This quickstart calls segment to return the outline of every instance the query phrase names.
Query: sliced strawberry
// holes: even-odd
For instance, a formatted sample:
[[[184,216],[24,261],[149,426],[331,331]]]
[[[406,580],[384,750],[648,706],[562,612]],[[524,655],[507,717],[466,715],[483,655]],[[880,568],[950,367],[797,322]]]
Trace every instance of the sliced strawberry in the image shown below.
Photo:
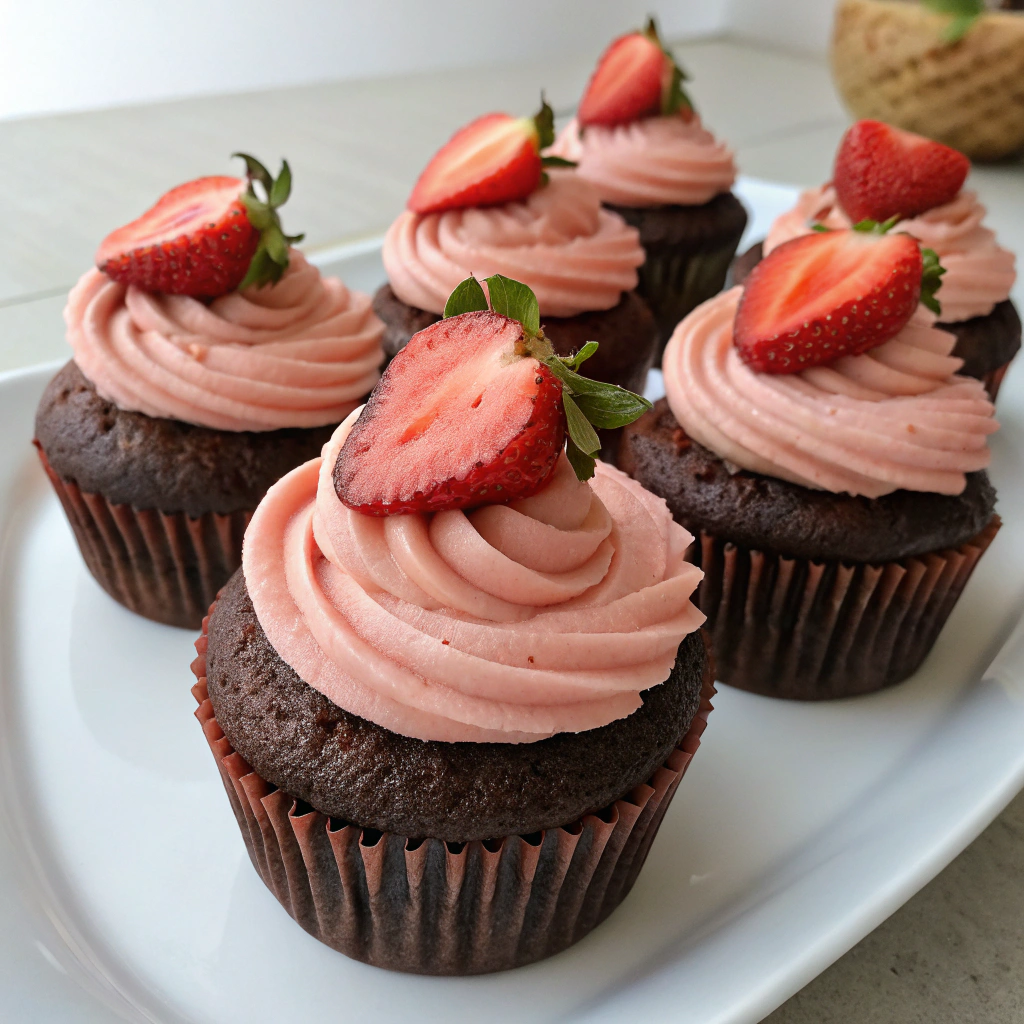
[[[893,338],[911,318],[921,297],[924,262],[919,244],[907,234],[883,234],[876,230],[814,232],[782,244],[758,264],[747,279],[734,322],[734,342],[742,359],[756,371],[768,373],[793,373],[849,355],[860,354]]]
[[[249,180],[221,176],[196,179],[172,189],[141,217],[107,235],[96,253],[96,265],[112,279],[150,291],[213,298],[245,284],[262,284],[279,279],[288,264],[288,245],[303,236],[284,236],[276,210],[288,197],[292,178],[286,161],[277,180],[254,158],[236,153],[248,162]],[[253,180],[260,181],[267,193],[265,201],[258,199],[252,185]]]
[[[494,205],[523,199],[532,193],[542,181],[543,167],[551,158],[541,158],[540,151],[554,142],[554,115],[547,103],[542,101],[542,108],[533,118],[514,118],[501,112],[484,115],[458,131],[433,157],[416,182],[407,204],[411,211],[421,214],[471,207]]]
[[[524,329],[520,322],[490,311],[476,311],[449,317],[418,333],[389,365],[340,452],[333,476],[337,493],[345,506],[365,514],[383,516],[423,511],[439,511],[507,501],[534,493],[545,483],[564,445],[565,425],[561,382],[546,366],[523,350]]]
[[[884,221],[893,217],[910,218],[953,200],[962,187],[971,166],[968,158],[952,148],[878,121],[863,120],[854,124],[845,134],[837,152],[834,170],[834,184],[840,205],[854,223],[867,219]]]
[[[678,113],[692,115],[692,105],[680,86],[685,76],[660,41],[654,20],[650,19],[645,30],[627,34],[615,40],[602,55],[586,89],[577,111],[579,126],[598,125],[613,126],[632,122],[652,115]]]

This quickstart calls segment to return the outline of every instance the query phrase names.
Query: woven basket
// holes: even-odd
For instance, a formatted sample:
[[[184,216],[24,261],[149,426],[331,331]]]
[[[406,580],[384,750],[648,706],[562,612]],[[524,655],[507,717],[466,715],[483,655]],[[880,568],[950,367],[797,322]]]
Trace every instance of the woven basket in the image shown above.
[[[831,60],[835,83],[848,108],[858,118],[878,119],[940,141],[979,161],[998,160],[1024,150],[1024,14],[992,11],[981,16],[958,43],[946,44],[942,38],[951,18],[902,0],[841,0],[837,7],[831,49]]]

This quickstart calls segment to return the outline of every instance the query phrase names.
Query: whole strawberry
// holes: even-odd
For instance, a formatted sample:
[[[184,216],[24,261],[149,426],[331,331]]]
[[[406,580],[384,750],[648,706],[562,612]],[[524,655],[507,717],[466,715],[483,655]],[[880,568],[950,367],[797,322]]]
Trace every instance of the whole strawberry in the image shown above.
[[[580,480],[594,474],[594,454],[601,448],[594,427],[612,428],[633,422],[651,403],[621,388],[593,381],[574,372],[598,347],[591,341],[573,358],[557,358],[540,328],[537,300],[528,286],[497,275],[487,279],[490,307],[480,284],[471,276],[448,299],[444,319],[419,332],[389,365],[341,449],[333,474],[336,493],[346,506],[363,514],[381,516],[471,508],[486,504],[500,504],[535,493],[545,485],[564,447]]]
[[[644,30],[629,33],[615,40],[602,55],[579,104],[577,118],[581,129],[591,125],[616,126],[659,114],[680,114],[688,118],[693,114],[692,105],[681,85],[687,77],[661,42],[654,19],[650,18]]]
[[[952,201],[960,191],[970,169],[970,163],[966,156],[947,146],[878,121],[863,120],[855,123],[844,135],[836,155],[833,182],[840,205],[853,222],[869,219],[881,222],[891,218],[908,219]]]
[[[889,234],[893,221],[880,224],[866,220],[851,230],[814,232],[779,245],[755,267],[746,280],[734,323],[734,343],[742,360],[759,372],[776,374],[795,373],[849,355],[858,355],[890,340],[907,324],[920,301],[938,314],[939,306],[935,296],[943,271],[933,250],[922,251],[917,241],[905,233]]]
[[[554,113],[542,96],[542,107],[532,118],[515,118],[503,113],[493,113],[482,116],[458,131],[434,156],[419,177],[407,202],[408,208],[415,213],[425,214],[455,209],[493,205],[525,199],[544,181],[544,166],[573,166],[570,162],[556,157],[541,157],[541,150],[554,143]]]
[[[277,211],[291,193],[291,172],[286,160],[276,180],[258,160],[245,154],[234,154],[247,161],[247,180],[229,177],[205,177],[180,185],[162,196],[152,208],[134,221],[114,231],[101,244],[96,255],[96,266],[114,280],[150,291],[211,299],[242,287],[278,281],[288,265],[288,246],[304,237],[284,235]],[[253,183],[260,182],[266,198],[258,198]]]

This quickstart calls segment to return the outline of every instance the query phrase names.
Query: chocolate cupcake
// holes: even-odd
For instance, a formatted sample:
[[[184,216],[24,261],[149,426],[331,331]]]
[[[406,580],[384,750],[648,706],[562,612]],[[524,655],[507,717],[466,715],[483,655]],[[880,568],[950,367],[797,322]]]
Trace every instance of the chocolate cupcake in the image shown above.
[[[1009,295],[1016,278],[1014,254],[998,245],[994,231],[984,225],[986,210],[973,191],[960,188],[970,163],[958,153],[953,155],[962,162],[963,175],[946,190],[924,200],[935,204],[900,220],[893,230],[907,232],[936,253],[946,271],[941,288],[939,326],[958,338],[953,354],[964,361],[961,373],[982,380],[994,401],[1010,362],[1021,347],[1021,320]],[[760,251],[765,256],[785,241],[809,233],[817,223],[832,228],[846,228],[866,215],[882,221],[881,213],[869,213],[856,204],[852,216],[844,207],[834,184],[802,192],[793,209],[777,217]],[[903,168],[887,166],[888,154],[881,152],[864,159],[893,191],[888,201],[897,211],[905,200],[899,190]],[[846,133],[837,154],[837,176],[843,169],[844,151],[857,144],[859,136],[878,122],[859,122]],[[739,284],[758,258],[756,248],[743,256],[734,270],[734,282]],[[948,148],[907,133],[899,133],[941,151]],[[849,184],[847,203],[859,203]]]
[[[644,32],[632,33],[613,42],[600,61],[580,103],[577,117],[564,129],[549,152],[577,163],[577,173],[595,186],[605,206],[638,229],[645,254],[638,290],[651,306],[659,326],[659,356],[677,323],[696,306],[720,291],[747,222],[746,210],[730,190],[737,173],[731,150],[708,133],[679,84],[684,75],[661,44],[652,19]],[[633,73],[626,78],[617,70],[625,52],[632,54]],[[638,83],[649,82],[649,96]]]
[[[791,324],[762,332],[763,343],[752,342],[751,321],[763,296],[782,294],[798,256],[782,251],[762,263],[747,288],[760,289],[749,301],[737,287],[697,308],[675,331],[664,360],[666,399],[625,430],[618,465],[668,503],[676,520],[699,537],[688,556],[706,573],[696,600],[708,617],[719,677],[723,682],[770,696],[814,700],[867,693],[898,682],[914,672],[927,655],[979,558],[998,531],[994,492],[985,473],[993,409],[979,381],[958,375],[952,336],[931,325],[925,309],[887,321],[896,332],[860,354],[834,354],[850,340],[828,325],[857,319],[856,308],[881,316],[887,290],[902,291],[881,253],[854,247],[850,266],[834,267],[836,278],[818,287],[798,289],[798,275],[787,283],[810,298]],[[765,372],[785,351],[820,357],[813,365],[793,372]],[[819,303],[836,294],[849,276],[855,305],[830,316]],[[877,270],[882,287],[876,304],[856,266]],[[741,300],[749,315],[738,319]]]
[[[385,324],[385,351],[392,358],[414,334],[440,319],[449,293],[470,273],[482,278],[497,273],[522,281],[536,293],[546,334],[559,354],[568,355],[593,339],[600,343],[599,352],[587,369],[596,379],[642,393],[656,345],[656,326],[648,306],[635,292],[638,268],[645,258],[636,231],[602,207],[595,191],[570,170],[554,166],[543,172],[542,165],[563,160],[540,157],[539,149],[553,141],[553,115],[546,103],[534,119],[514,119],[502,114],[486,115],[460,131],[431,160],[410,196],[408,207],[387,230],[382,254],[389,281],[374,296],[374,310]],[[518,155],[479,167],[496,150],[494,131],[508,134],[521,149]],[[472,161],[466,155],[478,147],[483,155]]]
[[[89,570],[111,596],[140,615],[171,625],[196,629],[216,592],[239,566],[244,527],[269,485],[290,469],[316,456],[334,428],[371,389],[379,376],[381,325],[372,312],[369,296],[351,292],[337,279],[324,279],[282,235],[275,210],[288,192],[266,175],[275,204],[260,202],[242,179],[204,178],[173,190],[143,217],[112,234],[97,254],[101,267],[85,274],[70,294],[64,316],[74,357],[48,385],[37,411],[35,440],[43,465],[63,505]],[[218,254],[211,230],[231,251]],[[187,207],[191,219],[174,219]]]
[[[198,711],[255,868],[290,914],[317,938],[347,955],[390,969],[432,974],[472,974],[520,966],[562,950],[594,928],[629,892],[705,724],[713,691],[699,612],[689,600],[701,573],[682,556],[691,539],[660,501],[616,469],[562,451],[562,438],[579,436],[565,409],[572,396],[592,416],[615,389],[565,375],[534,325],[473,307],[421,332],[391,363],[367,406],[342,423],[320,458],[294,470],[271,488],[247,528],[242,569],[219,596],[196,650]]]

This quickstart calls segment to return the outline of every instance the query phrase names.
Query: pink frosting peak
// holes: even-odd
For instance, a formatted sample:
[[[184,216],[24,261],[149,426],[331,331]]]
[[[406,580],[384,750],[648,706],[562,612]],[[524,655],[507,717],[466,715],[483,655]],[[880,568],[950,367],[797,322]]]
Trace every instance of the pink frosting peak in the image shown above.
[[[664,385],[671,410],[688,435],[736,467],[820,489],[874,498],[901,489],[959,495],[966,485],[965,473],[985,468],[991,460],[986,438],[999,427],[981,381],[955,375],[963,361],[950,356],[956,337],[931,325],[934,317],[921,307],[896,338],[866,353],[789,375],[756,373],[741,360],[733,342],[733,323],[742,288],[736,287],[700,305],[677,326],[663,356]]]
[[[580,483],[563,456],[548,487],[533,497],[481,509],[380,518],[360,515],[342,506],[331,479],[338,453],[358,412],[337,429],[320,458],[297,468],[272,487],[257,510],[244,538],[243,571],[256,613],[271,644],[300,677],[340,707],[398,733],[425,740],[532,742],[559,732],[590,730],[631,714],[642,704],[640,692],[668,678],[681,640],[705,620],[689,599],[703,573],[683,559],[692,536],[674,522],[664,502],[603,462],[591,483]]]
[[[986,211],[973,191],[963,190],[949,203],[935,208],[917,217],[899,222],[892,230],[907,232],[935,251],[946,270],[937,297],[941,305],[943,322],[954,323],[991,313],[995,305],[1007,299],[1016,279],[1014,254],[996,244],[995,233],[982,224]],[[810,232],[814,223],[822,223],[833,229],[849,228],[852,222],[838,204],[834,188],[826,185],[802,192],[792,209],[780,215],[773,224],[764,243],[765,256],[783,242]]]
[[[701,205],[731,188],[737,174],[732,150],[704,128],[697,117],[688,122],[677,115],[648,118],[616,127],[588,126],[582,136],[575,118],[566,126],[547,153],[572,160],[578,164],[577,173],[595,186],[602,201],[629,207],[648,207],[664,205]]]
[[[472,208],[420,215],[407,210],[388,228],[383,247],[383,261],[394,293],[406,304],[435,313],[442,313],[449,294],[472,273],[480,279],[498,273],[529,285],[537,297],[542,315],[564,317],[612,308],[638,284],[637,268],[645,261],[638,233],[617,215],[602,208],[597,191],[572,171],[549,171],[550,181],[524,200],[486,208]]]
[[[122,409],[231,431],[262,431],[290,427],[313,427],[340,421],[367,395],[379,378],[383,325],[372,311],[369,296],[349,290],[339,279],[325,278],[294,249],[287,272],[276,285],[230,293],[208,304],[187,296],[152,293],[116,283],[96,269],[88,271],[70,292],[64,316],[75,360],[99,394]]]

